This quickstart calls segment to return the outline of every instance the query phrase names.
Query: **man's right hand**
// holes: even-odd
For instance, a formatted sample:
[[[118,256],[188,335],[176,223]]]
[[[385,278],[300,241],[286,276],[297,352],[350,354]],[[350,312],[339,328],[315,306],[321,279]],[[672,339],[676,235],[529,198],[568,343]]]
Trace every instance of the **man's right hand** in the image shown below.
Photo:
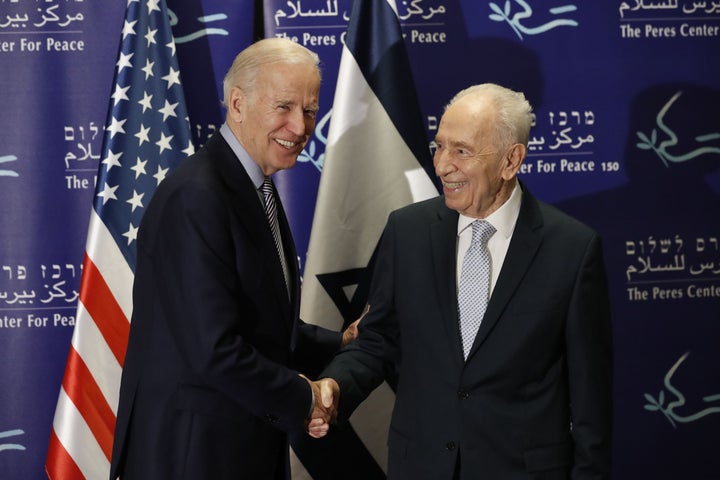
[[[340,391],[339,386],[335,380],[331,378],[325,378],[311,383],[315,397],[315,403],[308,426],[308,431],[309,435],[315,438],[321,438],[325,436],[329,430],[330,423],[336,419]]]

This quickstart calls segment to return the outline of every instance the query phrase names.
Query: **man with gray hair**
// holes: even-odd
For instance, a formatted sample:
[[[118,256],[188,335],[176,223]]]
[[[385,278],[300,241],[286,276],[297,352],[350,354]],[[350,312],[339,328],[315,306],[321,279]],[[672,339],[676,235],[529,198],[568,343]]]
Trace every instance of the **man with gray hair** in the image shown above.
[[[336,355],[319,382],[325,406],[338,408],[338,419],[342,424],[362,400],[383,380],[388,369],[397,368],[399,375],[389,437],[388,480],[563,479],[609,479],[611,474],[612,382],[613,363],[609,298],[600,238],[592,229],[534,197],[516,177],[526,154],[533,114],[524,95],[494,84],[481,84],[459,92],[446,107],[436,135],[435,172],[442,182],[443,196],[401,208],[390,215],[379,247],[366,313],[359,326],[359,337]],[[319,422],[310,427],[311,436],[324,436],[328,426]]]
[[[133,480],[226,479],[289,480],[288,432],[306,427],[310,414],[323,418],[323,410],[315,405],[313,385],[299,373],[299,368],[324,362],[355,334],[350,328],[345,335],[305,324],[299,320],[300,283],[295,248],[284,210],[270,177],[279,170],[292,168],[314,129],[318,107],[320,76],[318,55],[290,40],[266,39],[251,45],[237,56],[224,81],[226,123],[198,152],[188,158],[157,188],[139,229],[130,337],[123,371],[112,458],[111,479]]]

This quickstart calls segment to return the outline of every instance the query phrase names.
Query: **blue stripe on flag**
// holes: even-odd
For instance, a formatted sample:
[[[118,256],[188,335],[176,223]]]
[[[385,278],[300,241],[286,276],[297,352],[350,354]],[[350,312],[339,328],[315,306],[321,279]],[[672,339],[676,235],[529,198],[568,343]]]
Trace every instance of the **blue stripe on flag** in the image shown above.
[[[386,0],[355,0],[353,5],[347,31],[346,46],[355,59],[367,82],[384,108],[407,145],[431,179],[435,178],[430,152],[415,87],[402,33],[396,14]]]

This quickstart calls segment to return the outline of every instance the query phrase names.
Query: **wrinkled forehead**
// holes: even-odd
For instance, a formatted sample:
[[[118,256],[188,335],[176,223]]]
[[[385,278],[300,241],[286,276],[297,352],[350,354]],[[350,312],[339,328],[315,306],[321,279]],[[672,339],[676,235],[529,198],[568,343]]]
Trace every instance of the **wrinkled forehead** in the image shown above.
[[[451,141],[476,142],[486,141],[495,132],[495,114],[493,106],[488,102],[482,100],[476,101],[463,97],[448,107],[442,116],[438,130],[438,138],[442,137],[445,142]]]
[[[314,66],[307,64],[298,64],[276,63],[267,65],[263,68],[256,80],[255,90],[266,95],[272,92],[272,96],[279,96],[300,97],[309,102],[317,102],[320,89],[320,74]]]

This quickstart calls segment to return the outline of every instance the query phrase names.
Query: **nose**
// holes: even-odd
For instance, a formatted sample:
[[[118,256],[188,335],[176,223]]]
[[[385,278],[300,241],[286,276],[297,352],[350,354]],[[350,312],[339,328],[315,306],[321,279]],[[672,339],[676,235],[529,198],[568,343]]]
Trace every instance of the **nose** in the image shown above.
[[[302,109],[294,109],[288,119],[287,127],[290,132],[299,137],[307,135],[311,135],[315,125],[314,119],[309,118]]]
[[[433,157],[433,161],[435,172],[438,177],[441,177],[451,172],[452,170],[452,164],[449,160],[449,156],[445,153],[445,149],[438,148],[435,152]]]

